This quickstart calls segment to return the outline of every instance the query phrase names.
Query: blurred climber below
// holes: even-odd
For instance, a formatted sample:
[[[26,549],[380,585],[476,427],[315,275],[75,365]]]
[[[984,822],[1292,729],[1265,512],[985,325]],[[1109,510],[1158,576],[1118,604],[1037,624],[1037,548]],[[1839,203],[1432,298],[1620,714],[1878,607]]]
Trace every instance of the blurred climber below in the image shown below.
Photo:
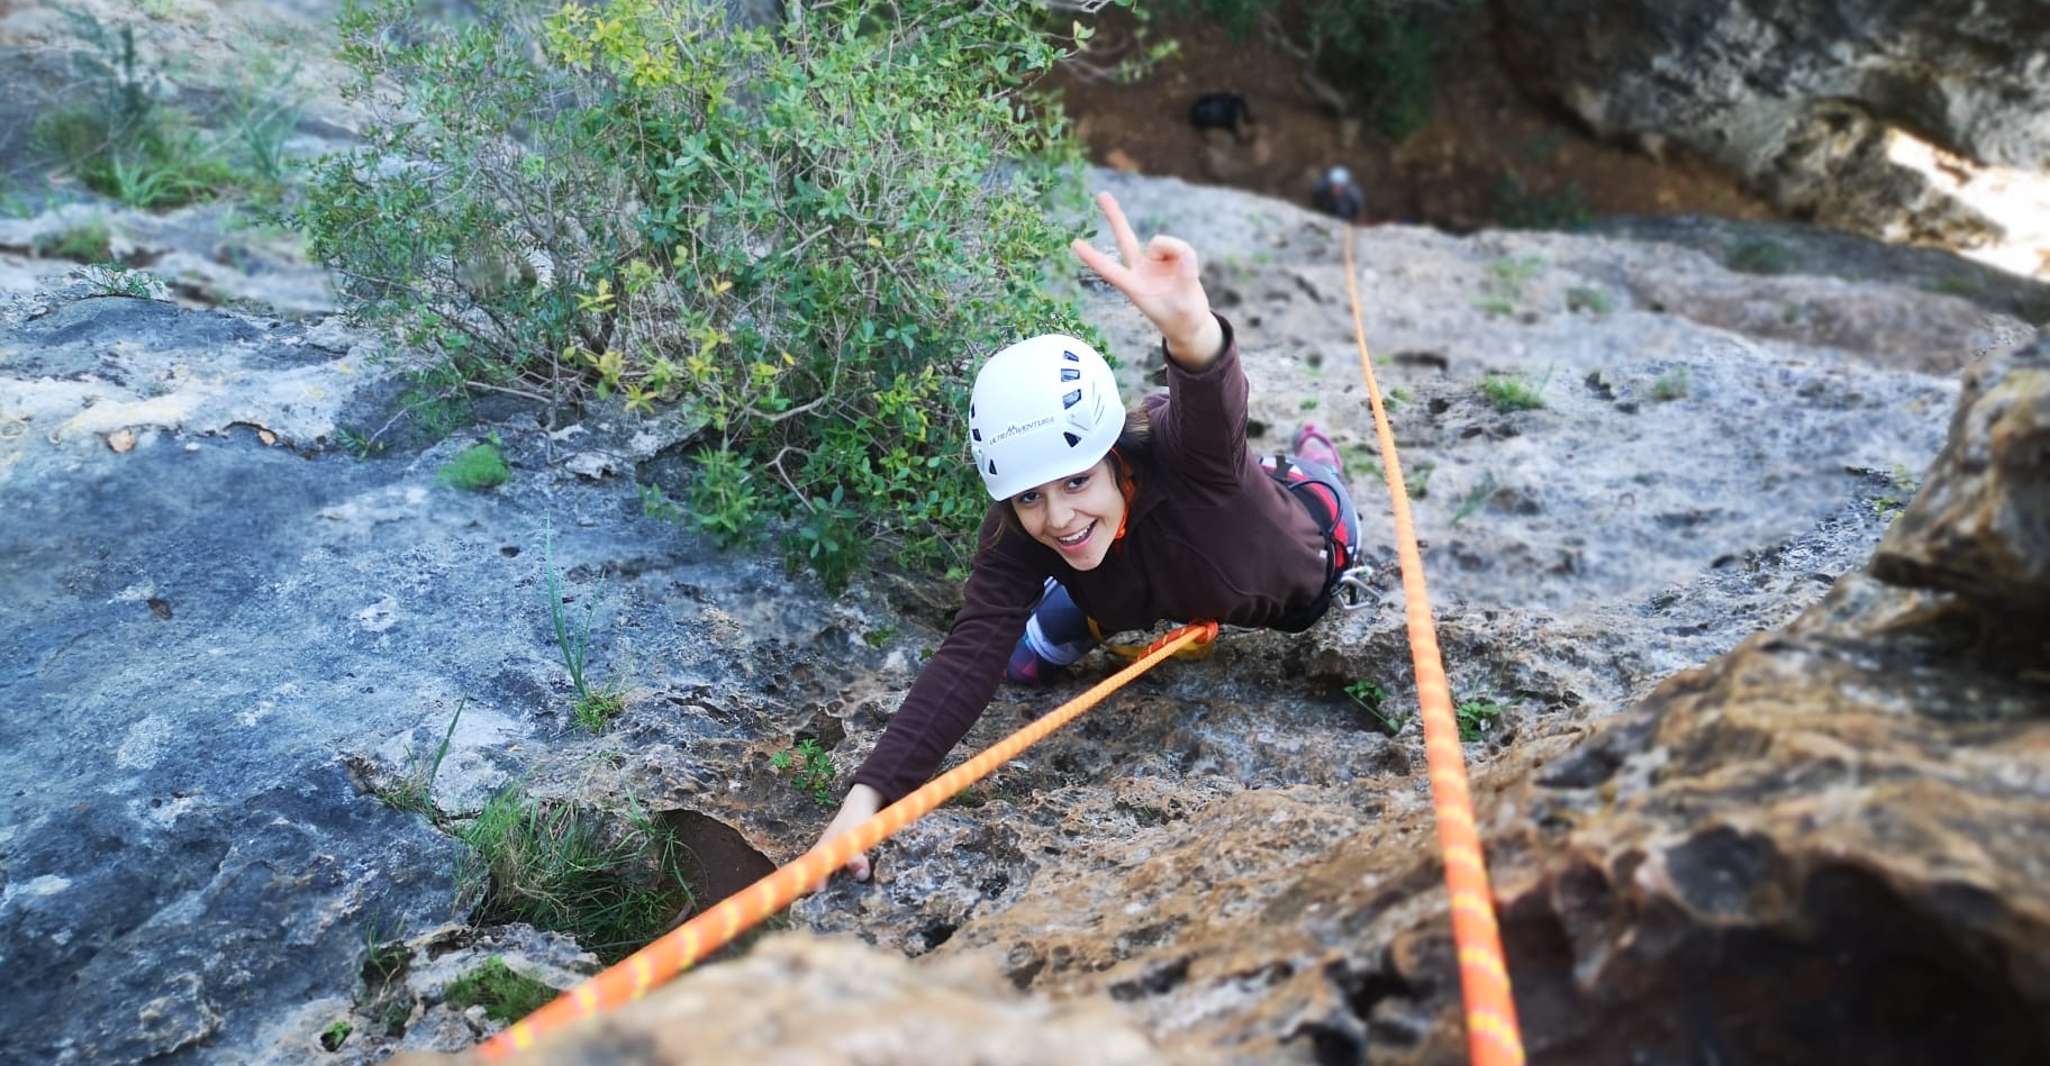
[[[1348,169],[1342,166],[1332,166],[1319,180],[1312,192],[1312,203],[1318,210],[1354,224],[1362,224],[1365,204],[1363,192],[1353,179]]]
[[[1230,324],[1212,311],[1191,245],[1161,234],[1142,246],[1112,196],[1098,195],[1123,262],[1078,239],[1070,247],[1082,262],[1123,293],[1160,333],[1168,387],[1127,409],[1106,359],[1078,337],[1050,334],[1023,339],[991,355],[975,378],[969,405],[967,452],[992,502],[983,520],[961,610],[868,757],[820,843],[847,832],[924,783],[983,713],[1001,680],[1039,684],[1078,660],[1107,634],[1199,619],[1299,633],[1319,621],[1337,597],[1360,592],[1359,523],[1329,438],[1310,424],[1294,436],[1293,455],[1256,456],[1247,445],[1249,388]],[[868,856],[858,854],[843,867],[859,881],[870,877]]]
[[[1200,131],[1219,129],[1229,131],[1240,144],[1246,143],[1252,136],[1253,119],[1245,98],[1238,93],[1214,92],[1200,95],[1190,109],[1190,123]]]

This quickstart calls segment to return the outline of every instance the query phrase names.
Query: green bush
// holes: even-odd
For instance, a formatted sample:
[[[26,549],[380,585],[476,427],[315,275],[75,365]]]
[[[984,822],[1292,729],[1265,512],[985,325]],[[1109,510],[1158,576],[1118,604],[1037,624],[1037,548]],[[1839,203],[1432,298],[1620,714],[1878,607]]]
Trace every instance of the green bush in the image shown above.
[[[1042,292],[1072,233],[1051,220],[1050,208],[1081,209],[1079,154],[1057,116],[1029,113],[1019,94],[1062,53],[1008,4],[965,6],[946,0],[857,0],[813,9],[771,31],[730,27],[717,0],[615,0],[601,7],[487,0],[473,21],[449,27],[416,16],[408,0],[378,0],[343,16],[343,54],[362,77],[349,93],[386,117],[366,125],[364,150],[321,161],[300,219],[314,254],[338,271],[354,309],[422,358],[426,394],[455,398],[478,385],[571,406],[605,396],[704,442],[690,513],[726,540],[748,539],[771,517],[796,527],[783,546],[838,584],[878,545],[909,565],[964,565],[985,503],[961,459],[973,360],[1024,335],[1058,329],[1096,340],[1070,303]]]

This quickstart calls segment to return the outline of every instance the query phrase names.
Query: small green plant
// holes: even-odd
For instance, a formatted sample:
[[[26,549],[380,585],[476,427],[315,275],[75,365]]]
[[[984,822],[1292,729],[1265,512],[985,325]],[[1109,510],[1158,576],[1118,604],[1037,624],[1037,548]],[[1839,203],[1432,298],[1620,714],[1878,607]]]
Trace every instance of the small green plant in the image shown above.
[[[430,760],[417,760],[402,778],[377,793],[379,799],[393,809],[404,812],[424,814],[431,818],[436,814],[431,794],[433,782],[446,755],[466,702],[466,697],[459,700],[444,735]]]
[[[1578,313],[1584,311],[1600,316],[1608,315],[1613,309],[1613,300],[1606,289],[1584,286],[1574,286],[1567,290],[1567,304],[1569,312]]]
[[[108,264],[92,264],[76,272],[76,276],[83,280],[91,297],[121,297],[150,300],[161,300],[167,297],[167,288],[161,280],[149,272]]]
[[[1313,397],[1302,399],[1299,404],[1299,410],[1306,412],[1314,410],[1319,406],[1319,399]]]
[[[1345,693],[1377,723],[1383,732],[1390,736],[1398,734],[1407,723],[1407,716],[1399,712],[1390,712],[1386,707],[1388,695],[1384,688],[1372,679],[1360,679],[1347,684],[1344,689]]]
[[[1450,520],[1450,524],[1455,527],[1482,508],[1497,490],[1497,484],[1492,472],[1484,472],[1483,478],[1467,492]]]
[[[481,812],[458,832],[466,848],[458,867],[459,901],[473,907],[471,920],[481,925],[520,921],[573,936],[609,964],[642,947],[694,904],[681,865],[683,850],[672,829],[654,822],[631,798],[625,818],[607,818],[573,803],[533,798],[510,786],[492,798]]]
[[[552,530],[544,538],[544,580],[552,632],[570,675],[574,694],[573,717],[578,723],[594,733],[601,732],[611,720],[625,710],[624,695],[616,685],[594,684],[587,674],[590,627],[596,604],[588,600],[580,618],[572,618],[560,573],[553,563]]]
[[[875,629],[866,631],[862,634],[864,642],[873,649],[880,649],[894,637],[898,627],[894,624],[886,624]]]
[[[796,768],[794,787],[810,796],[821,806],[832,807],[835,773],[829,754],[813,739],[805,738],[792,749],[776,752],[771,758],[771,766],[780,771]]]
[[[730,548],[751,545],[758,539],[760,525],[758,515],[759,500],[752,485],[753,473],[745,459],[731,449],[719,448],[699,452],[692,458],[697,470],[687,491],[688,511],[693,526],[710,534],[723,547]]]
[[[1883,520],[1890,520],[1893,516],[1903,509],[1904,503],[1900,498],[1889,495],[1875,498],[1871,503],[1876,516]]]
[[[1488,275],[1482,282],[1481,297],[1476,303],[1476,307],[1488,314],[1507,317],[1515,315],[1524,296],[1524,286],[1542,270],[1545,261],[1538,257],[1505,257],[1490,262],[1487,267]]]
[[[1339,444],[1339,451],[1349,475],[1355,478],[1365,476],[1380,479],[1384,477],[1384,472],[1378,461],[1378,450],[1364,442],[1353,441]]]
[[[411,952],[399,935],[401,929],[396,926],[386,930],[380,921],[373,919],[365,929],[365,946],[361,974],[367,984],[381,987],[399,974],[411,960]]]
[[[1396,387],[1387,391],[1383,398],[1384,408],[1392,413],[1411,401],[1411,394],[1404,387]]]
[[[1485,378],[1479,387],[1483,394],[1496,411],[1504,413],[1542,408],[1545,403],[1537,387],[1514,375],[1494,374]]]
[[[88,264],[104,263],[111,259],[111,234],[103,219],[68,226],[53,234],[44,235],[33,241],[32,249],[37,256],[68,259]]]
[[[466,491],[481,492],[495,488],[510,480],[511,473],[495,441],[484,441],[465,449],[438,469],[437,483]]]
[[[388,447],[388,442],[375,439],[374,435],[367,435],[358,429],[346,426],[337,427],[337,440],[344,449],[357,459],[366,459],[384,452]]]
[[[1895,488],[1904,493],[1911,495],[1919,490],[1919,482],[1905,466],[1900,464],[1895,464],[1892,468],[1890,479]]]
[[[354,1030],[352,1024],[346,1020],[337,1020],[323,1030],[319,1038],[322,1048],[329,1052],[335,1052],[342,1048]]]
[[[643,516],[671,524],[682,524],[687,518],[685,510],[679,503],[669,498],[658,484],[645,484],[637,486],[642,505]]]
[[[1742,241],[1729,248],[1726,253],[1725,264],[1730,269],[1741,272],[1765,275],[1775,275],[1787,273],[1793,266],[1793,255],[1785,245],[1770,239],[1756,238]]]
[[[479,966],[450,983],[445,990],[445,1003],[458,1011],[474,1006],[482,1006],[488,1018],[508,1024],[524,1018],[556,998],[559,992],[542,982],[516,973],[499,956],[492,956]]]
[[[1456,706],[1455,715],[1461,740],[1467,742],[1479,741],[1486,732],[1490,731],[1507,708],[1491,697],[1464,701]]]
[[[1661,402],[1669,402],[1683,398],[1688,395],[1690,387],[1690,373],[1687,367],[1681,366],[1660,375],[1653,383],[1652,394],[1655,400]]]
[[[1436,465],[1433,461],[1423,460],[1416,463],[1405,478],[1405,486],[1410,499],[1424,499],[1428,497],[1430,480],[1435,471]]]

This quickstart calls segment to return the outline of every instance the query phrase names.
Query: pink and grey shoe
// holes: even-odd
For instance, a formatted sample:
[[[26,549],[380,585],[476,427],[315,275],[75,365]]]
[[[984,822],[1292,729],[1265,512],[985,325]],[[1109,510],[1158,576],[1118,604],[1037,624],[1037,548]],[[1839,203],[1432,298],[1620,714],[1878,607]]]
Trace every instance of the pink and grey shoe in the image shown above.
[[[1345,476],[1343,460],[1338,450],[1327,435],[1313,423],[1305,422],[1294,436],[1291,446],[1291,454],[1303,459],[1326,466],[1338,474],[1342,480]]]

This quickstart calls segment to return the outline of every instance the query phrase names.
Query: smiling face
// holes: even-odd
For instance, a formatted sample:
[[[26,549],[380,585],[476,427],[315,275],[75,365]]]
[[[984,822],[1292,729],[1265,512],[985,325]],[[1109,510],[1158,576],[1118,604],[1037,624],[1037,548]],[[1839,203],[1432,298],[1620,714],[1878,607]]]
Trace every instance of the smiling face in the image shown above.
[[[1126,507],[1111,460],[1107,458],[1081,473],[1043,484],[1013,496],[1009,502],[1027,534],[1058,552],[1075,571],[1091,570],[1103,561],[1124,519]]]

